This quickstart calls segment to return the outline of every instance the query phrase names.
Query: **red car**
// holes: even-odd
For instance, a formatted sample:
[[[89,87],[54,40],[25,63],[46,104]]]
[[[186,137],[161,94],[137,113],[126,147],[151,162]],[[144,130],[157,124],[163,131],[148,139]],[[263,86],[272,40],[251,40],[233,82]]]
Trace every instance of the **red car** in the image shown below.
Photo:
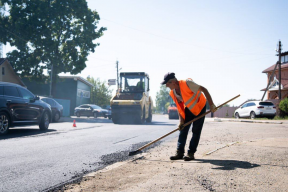
[[[168,115],[169,119],[179,119],[179,116],[177,108],[175,103],[172,103],[168,108]]]

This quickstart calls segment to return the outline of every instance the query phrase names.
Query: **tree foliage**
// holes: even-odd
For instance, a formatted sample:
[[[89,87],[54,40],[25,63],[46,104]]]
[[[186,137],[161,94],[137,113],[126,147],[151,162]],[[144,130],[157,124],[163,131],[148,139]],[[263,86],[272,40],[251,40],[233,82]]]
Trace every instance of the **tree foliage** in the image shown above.
[[[102,83],[99,78],[95,79],[93,77],[89,77],[88,75],[87,79],[90,83],[94,85],[94,86],[95,87],[91,88],[91,92],[90,97],[92,105],[93,104],[95,104],[102,107],[109,105],[110,105],[110,100],[112,97],[111,92],[112,94],[112,92],[104,81]]]
[[[160,88],[160,91],[156,93],[156,110],[159,111],[167,112],[167,108],[164,106],[169,102],[170,98],[169,93],[169,89],[164,85],[163,84]]]
[[[279,104],[279,109],[287,114],[288,112],[288,98],[284,98],[286,99],[281,100]]]
[[[53,72],[52,76],[53,80],[52,89],[52,96],[54,93],[56,84],[57,74],[69,72],[72,74],[79,74],[86,66],[87,57],[90,52],[94,52],[98,43],[92,42],[97,38],[101,37],[106,29],[102,27],[97,30],[97,25],[100,18],[97,12],[93,11],[88,8],[86,0],[0,0],[0,4],[4,5],[7,9],[0,17],[0,42],[5,44],[9,43],[12,46],[18,48],[7,54],[7,57],[13,65],[15,72],[22,76],[31,76],[37,80],[43,79],[43,71],[48,70],[51,74],[51,67]]]
[[[170,106],[170,102],[168,102],[165,104],[165,108],[168,112],[168,107]]]

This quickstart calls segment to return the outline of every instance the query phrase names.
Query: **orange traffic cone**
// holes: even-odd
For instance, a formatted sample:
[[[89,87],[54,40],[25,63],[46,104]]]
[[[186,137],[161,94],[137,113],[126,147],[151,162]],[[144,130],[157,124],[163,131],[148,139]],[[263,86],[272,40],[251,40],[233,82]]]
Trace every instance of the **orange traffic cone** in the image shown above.
[[[74,119],[73,123],[73,127],[76,127],[76,121]]]

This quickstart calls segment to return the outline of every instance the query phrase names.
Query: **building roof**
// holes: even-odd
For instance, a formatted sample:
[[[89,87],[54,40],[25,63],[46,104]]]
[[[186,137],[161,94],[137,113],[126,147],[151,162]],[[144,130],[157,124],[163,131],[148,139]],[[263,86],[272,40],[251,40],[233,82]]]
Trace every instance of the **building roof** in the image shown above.
[[[13,72],[15,77],[23,87],[27,87],[26,86],[19,76],[17,75],[13,68],[11,64],[8,60],[7,58],[0,58],[0,65],[2,65],[6,60],[8,62],[8,66],[12,72]]]
[[[267,73],[274,70],[276,64],[273,65],[261,72],[263,73]],[[288,68],[288,63],[284,63],[286,64],[281,64],[281,69],[284,69]],[[278,67],[277,66],[276,71],[278,71]]]
[[[282,56],[288,55],[288,51],[284,52],[282,52],[281,55]],[[279,54],[278,53],[278,55],[279,55]]]
[[[0,58],[0,65],[7,59],[4,58]]]
[[[77,80],[82,82],[91,87],[95,87],[94,86],[93,84],[89,82],[85,79],[79,76],[59,76],[59,78],[65,78]]]

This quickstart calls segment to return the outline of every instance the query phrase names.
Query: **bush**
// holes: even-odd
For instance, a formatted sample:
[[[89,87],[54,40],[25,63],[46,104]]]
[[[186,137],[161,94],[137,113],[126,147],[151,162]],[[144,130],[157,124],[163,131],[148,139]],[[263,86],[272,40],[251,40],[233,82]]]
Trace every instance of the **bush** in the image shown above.
[[[281,100],[279,104],[279,108],[281,111],[280,112],[280,116],[282,116],[282,117],[286,115],[287,115],[288,111],[288,98],[284,98],[286,99]]]

